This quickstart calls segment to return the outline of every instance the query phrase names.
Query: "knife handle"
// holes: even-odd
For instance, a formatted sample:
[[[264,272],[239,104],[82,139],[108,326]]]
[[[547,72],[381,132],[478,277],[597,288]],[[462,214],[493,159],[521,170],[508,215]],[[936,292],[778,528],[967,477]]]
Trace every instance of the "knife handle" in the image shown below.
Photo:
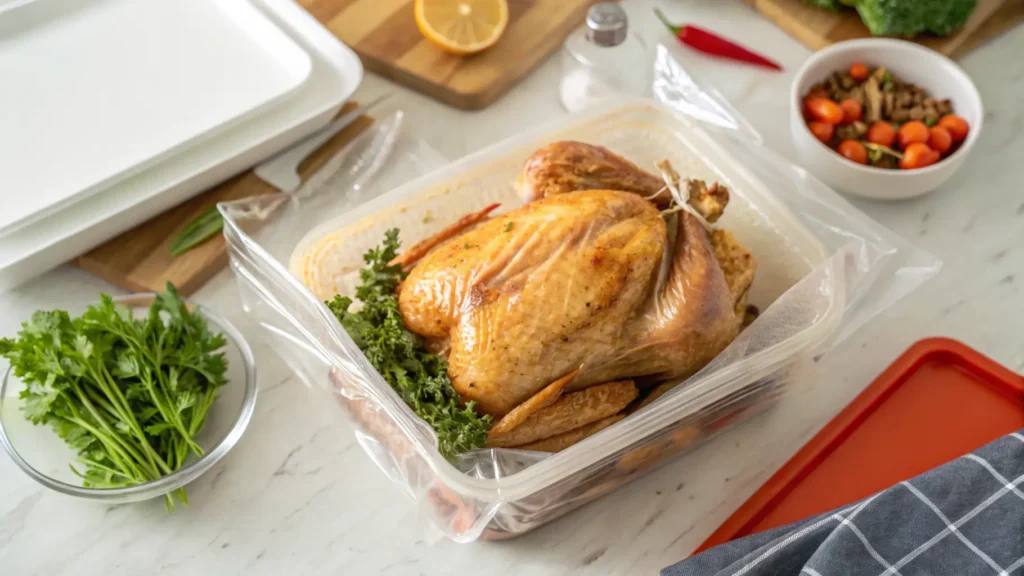
[[[261,179],[277,187],[281,192],[292,193],[300,187],[304,179],[299,173],[299,168],[303,161],[336,135],[343,130],[354,123],[370,109],[391,95],[387,94],[379,97],[368,104],[358,106],[354,109],[343,114],[331,122],[324,128],[301,141],[277,156],[259,165],[254,169],[254,173]]]

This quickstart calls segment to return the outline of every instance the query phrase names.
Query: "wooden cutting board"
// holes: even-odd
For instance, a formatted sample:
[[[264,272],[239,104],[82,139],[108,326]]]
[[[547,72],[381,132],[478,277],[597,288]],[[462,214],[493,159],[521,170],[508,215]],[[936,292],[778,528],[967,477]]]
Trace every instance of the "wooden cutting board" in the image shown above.
[[[414,17],[414,0],[299,0],[302,5],[359,55],[367,69],[456,107],[466,109],[481,109],[497,99],[561,45],[570,32],[582,23],[589,6],[597,0],[508,0],[511,21],[498,43],[487,51],[472,56],[457,56],[446,53],[424,39],[418,30]]]
[[[173,283],[183,295],[191,294],[225,266],[228,260],[224,236],[219,234],[181,256],[175,257],[170,254],[170,243],[177,234],[196,217],[220,202],[279,192],[274,188],[261,180],[250,170],[229,180],[154,218],[114,238],[76,259],[73,264],[122,288],[136,292],[149,292],[162,291],[168,281]],[[373,123],[371,117],[363,116],[338,134],[306,159],[299,167],[299,173],[304,181],[332,157],[338,151]],[[348,102],[338,114],[344,114],[355,108],[358,104]]]
[[[872,36],[855,11],[847,10],[837,12],[811,7],[798,0],[745,0],[753,7],[799,41],[810,48],[817,50],[841,41]],[[1024,20],[1024,0],[978,0],[977,7],[969,20],[959,32],[944,38],[924,38],[916,41],[952,58],[961,56]]]

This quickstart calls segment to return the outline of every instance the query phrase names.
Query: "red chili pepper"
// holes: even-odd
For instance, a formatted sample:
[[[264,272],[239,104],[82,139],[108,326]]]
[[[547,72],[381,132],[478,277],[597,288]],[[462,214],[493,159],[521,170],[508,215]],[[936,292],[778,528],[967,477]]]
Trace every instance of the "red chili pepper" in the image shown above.
[[[706,54],[757,65],[780,71],[782,67],[773,61],[728,40],[708,30],[691,25],[683,25],[679,26],[671,24],[660,10],[655,8],[655,12],[659,19],[670,29],[680,42],[696,50]]]

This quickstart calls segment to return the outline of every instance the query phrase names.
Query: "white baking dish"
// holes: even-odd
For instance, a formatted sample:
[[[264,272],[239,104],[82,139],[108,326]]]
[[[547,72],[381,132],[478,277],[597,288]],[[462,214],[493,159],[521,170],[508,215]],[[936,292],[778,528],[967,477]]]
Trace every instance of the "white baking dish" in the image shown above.
[[[4,210],[0,212],[0,235],[8,233],[106,188],[267,109],[302,86],[311,72],[310,56],[251,2],[236,0],[70,0],[38,0],[8,6],[0,11],[0,68],[4,88],[0,92],[0,181]]]
[[[0,241],[0,291],[6,290],[70,259],[241,171],[246,169],[326,124],[349,98],[361,81],[363,70],[357,56],[292,0],[250,0],[259,9],[310,55],[312,68],[308,79],[288,98],[256,116],[162,162],[34,224],[3,237]]]

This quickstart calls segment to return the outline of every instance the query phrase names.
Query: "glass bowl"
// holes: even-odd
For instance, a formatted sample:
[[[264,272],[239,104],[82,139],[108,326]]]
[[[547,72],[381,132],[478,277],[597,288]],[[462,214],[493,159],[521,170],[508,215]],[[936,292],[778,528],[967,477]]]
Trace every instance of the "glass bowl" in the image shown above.
[[[223,350],[228,361],[227,382],[219,391],[218,399],[210,407],[204,427],[195,438],[205,453],[202,457],[191,456],[181,468],[166,476],[141,484],[115,488],[88,488],[81,485],[81,479],[72,472],[69,465],[76,461],[76,453],[48,425],[34,425],[23,416],[19,394],[25,385],[8,366],[0,386],[0,442],[13,460],[24,472],[46,487],[67,495],[114,504],[140,501],[163,496],[185,486],[213,467],[237,442],[245,430],[253,414],[257,395],[256,367],[252,351],[243,336],[231,323],[193,302],[183,299],[195,311],[205,317],[212,332],[221,332],[227,342]],[[154,293],[115,297],[114,302],[136,310],[147,309],[154,300]]]

